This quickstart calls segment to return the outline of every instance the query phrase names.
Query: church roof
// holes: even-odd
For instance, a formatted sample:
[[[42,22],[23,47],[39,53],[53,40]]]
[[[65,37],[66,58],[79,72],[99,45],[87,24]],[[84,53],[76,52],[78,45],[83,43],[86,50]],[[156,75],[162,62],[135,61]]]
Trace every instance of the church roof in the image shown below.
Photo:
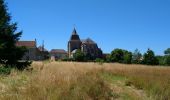
[[[77,33],[76,29],[74,27],[70,40],[80,40],[79,35]]]
[[[92,44],[96,44],[92,39],[88,38],[84,40],[80,40],[83,42],[81,43]]]
[[[74,27],[72,34],[73,35],[77,35],[77,32],[75,28]]]

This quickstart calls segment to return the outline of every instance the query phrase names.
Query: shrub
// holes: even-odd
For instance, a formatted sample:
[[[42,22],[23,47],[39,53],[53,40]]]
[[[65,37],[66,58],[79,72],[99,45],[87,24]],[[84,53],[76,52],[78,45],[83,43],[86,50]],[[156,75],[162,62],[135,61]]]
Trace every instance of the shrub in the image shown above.
[[[96,58],[95,62],[99,63],[101,66],[104,62],[104,60],[100,58]]]
[[[83,52],[79,49],[78,49],[73,56],[73,57],[75,61],[79,61],[80,62],[85,60],[85,56]]]
[[[9,67],[0,66],[0,75],[9,75],[11,71],[11,68]]]

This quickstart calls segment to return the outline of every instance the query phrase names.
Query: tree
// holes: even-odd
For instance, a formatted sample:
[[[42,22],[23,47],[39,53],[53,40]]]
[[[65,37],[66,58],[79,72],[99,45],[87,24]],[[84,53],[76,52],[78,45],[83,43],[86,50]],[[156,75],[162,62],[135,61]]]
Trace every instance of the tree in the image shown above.
[[[120,49],[115,49],[111,52],[110,59],[112,62],[126,63],[129,64],[131,63],[132,56],[132,53],[126,50]]]
[[[164,53],[166,55],[170,55],[170,48],[169,48],[165,50]]]
[[[84,61],[85,60],[85,56],[83,52],[79,49],[78,49],[73,56],[74,60],[77,61]]]
[[[17,28],[17,24],[16,23],[12,23],[10,22],[11,18],[11,17],[7,11],[7,6],[5,4],[4,0],[0,0],[0,64],[1,64],[12,67],[13,66],[21,66],[19,62],[17,61],[20,59],[21,59],[26,51],[26,48],[24,47],[16,47],[16,45],[15,45],[17,41],[18,41],[22,34],[22,32],[16,32]],[[23,64],[24,66],[27,64]],[[29,63],[28,64],[29,66]]]
[[[164,51],[165,57],[164,56],[165,60],[165,65],[170,65],[170,48],[169,48]]]
[[[144,55],[143,62],[142,60],[143,64],[152,65],[158,65],[159,63],[158,59],[156,58],[154,52],[152,50],[148,49],[148,50]]]
[[[165,65],[166,65],[170,66],[170,56],[165,56]]]
[[[142,55],[138,49],[136,49],[132,55],[132,63],[136,64],[140,64],[141,62]]]
[[[132,53],[128,51],[124,50],[124,52],[123,63],[127,64],[131,64],[132,58]]]
[[[123,56],[124,54],[122,49],[115,49],[111,52],[110,59],[112,62],[117,62],[121,63],[123,60]]]

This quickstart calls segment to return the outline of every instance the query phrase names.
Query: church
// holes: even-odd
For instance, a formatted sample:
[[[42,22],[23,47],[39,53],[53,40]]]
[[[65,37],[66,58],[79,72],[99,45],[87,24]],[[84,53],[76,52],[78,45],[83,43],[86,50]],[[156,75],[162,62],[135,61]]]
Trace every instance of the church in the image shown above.
[[[74,29],[72,33],[69,41],[68,42],[68,54],[69,58],[73,58],[73,56],[77,49],[78,51],[78,49],[80,50],[87,56],[85,57],[89,57],[87,58],[93,60],[97,58],[101,58],[102,56],[102,50],[99,48],[98,47],[97,43],[95,43],[92,39],[88,38],[83,40],[80,39],[78,34],[75,28]]]

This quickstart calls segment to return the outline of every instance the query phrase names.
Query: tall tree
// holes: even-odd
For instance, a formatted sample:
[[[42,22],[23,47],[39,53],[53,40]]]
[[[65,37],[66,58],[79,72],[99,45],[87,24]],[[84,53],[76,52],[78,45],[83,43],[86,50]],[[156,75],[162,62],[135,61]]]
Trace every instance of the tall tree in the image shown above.
[[[4,1],[5,0],[0,0],[0,64],[2,64],[10,66],[16,66],[20,63],[18,63],[19,58],[20,60],[24,54],[26,50],[26,48],[22,47],[16,47],[16,45],[15,45],[17,41],[18,41],[22,34],[22,32],[16,32],[17,28],[17,24],[16,23],[12,23],[11,21],[11,17],[8,12],[7,7]]]
[[[144,54],[143,63],[143,64],[152,65],[158,65],[159,63],[159,62],[154,53],[152,50],[148,49],[148,51]]]

